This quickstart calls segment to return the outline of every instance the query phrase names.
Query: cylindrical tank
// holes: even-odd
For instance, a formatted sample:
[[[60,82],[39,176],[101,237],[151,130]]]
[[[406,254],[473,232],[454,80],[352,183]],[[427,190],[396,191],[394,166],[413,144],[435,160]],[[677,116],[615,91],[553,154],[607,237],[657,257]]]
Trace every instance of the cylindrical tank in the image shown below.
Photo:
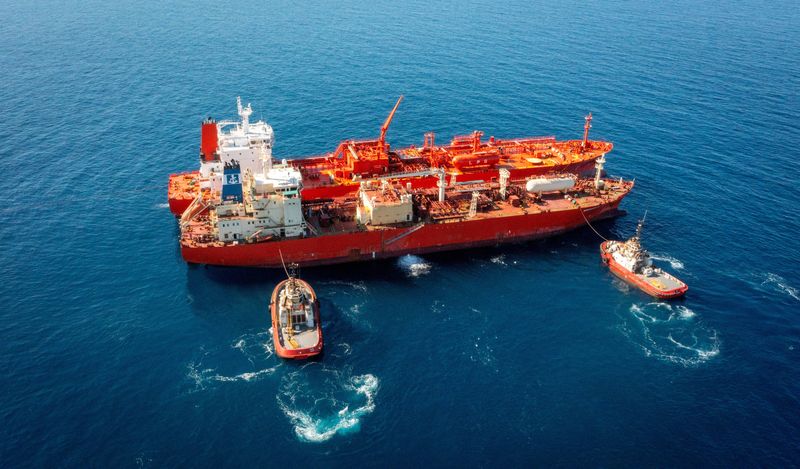
[[[452,162],[454,166],[460,170],[482,167],[495,167],[500,161],[500,156],[495,153],[485,154],[487,153],[470,153],[472,154],[459,155],[453,158]]]
[[[218,149],[218,128],[217,123],[213,120],[209,119],[209,120],[204,121],[201,127],[201,156],[204,161],[210,161],[214,160],[214,155]]]
[[[575,179],[572,177],[545,177],[541,178],[529,179],[526,184],[526,190],[529,192],[539,193],[543,192],[564,191],[572,188],[575,184]]]

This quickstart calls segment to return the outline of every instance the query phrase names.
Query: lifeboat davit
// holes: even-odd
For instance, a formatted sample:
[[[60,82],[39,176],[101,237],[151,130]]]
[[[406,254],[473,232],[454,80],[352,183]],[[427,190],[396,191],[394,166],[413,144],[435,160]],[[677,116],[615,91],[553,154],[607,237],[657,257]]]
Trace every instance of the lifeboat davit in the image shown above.
[[[323,338],[320,319],[319,302],[313,288],[306,282],[291,274],[289,278],[279,283],[275,288],[272,294],[270,306],[272,322],[273,339],[276,353],[279,357],[290,359],[304,359],[318,355],[323,351]]]

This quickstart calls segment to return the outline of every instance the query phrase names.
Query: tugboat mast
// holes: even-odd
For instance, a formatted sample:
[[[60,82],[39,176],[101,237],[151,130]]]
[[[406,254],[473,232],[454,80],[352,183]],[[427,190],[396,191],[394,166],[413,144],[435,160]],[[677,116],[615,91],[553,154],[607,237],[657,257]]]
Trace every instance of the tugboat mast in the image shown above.
[[[639,240],[641,236],[641,234],[645,220],[647,215],[647,211],[645,211],[643,218],[638,222],[635,235],[634,236],[635,239]]]

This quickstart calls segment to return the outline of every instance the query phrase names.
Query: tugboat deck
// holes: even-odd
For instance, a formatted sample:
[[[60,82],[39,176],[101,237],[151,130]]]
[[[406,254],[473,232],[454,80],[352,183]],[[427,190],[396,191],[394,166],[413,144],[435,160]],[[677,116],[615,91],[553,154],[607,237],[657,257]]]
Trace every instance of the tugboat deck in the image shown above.
[[[283,344],[286,349],[294,350],[299,349],[304,349],[316,346],[319,342],[319,335],[316,328],[309,328],[298,332],[294,332],[289,340],[286,340],[286,336],[284,331],[281,331],[281,339]]]
[[[685,284],[671,275],[663,271],[657,271],[654,275],[634,274],[643,281],[651,285],[655,288],[662,291],[671,291],[683,287]]]

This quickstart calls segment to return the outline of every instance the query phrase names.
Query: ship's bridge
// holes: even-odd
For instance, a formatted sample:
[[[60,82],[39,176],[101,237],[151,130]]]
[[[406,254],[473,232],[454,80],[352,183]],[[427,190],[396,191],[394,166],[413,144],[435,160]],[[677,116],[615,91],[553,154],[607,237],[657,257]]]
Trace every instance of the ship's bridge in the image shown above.
[[[287,164],[281,164],[270,167],[265,173],[261,173],[253,175],[254,188],[257,194],[262,194],[274,192],[281,192],[288,196],[297,195],[302,188],[302,177],[299,170]]]
[[[224,121],[220,123],[222,132],[220,136],[220,146],[223,150],[227,149],[232,150],[240,148],[246,148],[264,145],[271,149],[274,142],[274,132],[271,126],[264,121],[260,121],[248,125],[246,132],[241,123],[235,122]],[[225,126],[233,126],[226,132]]]

